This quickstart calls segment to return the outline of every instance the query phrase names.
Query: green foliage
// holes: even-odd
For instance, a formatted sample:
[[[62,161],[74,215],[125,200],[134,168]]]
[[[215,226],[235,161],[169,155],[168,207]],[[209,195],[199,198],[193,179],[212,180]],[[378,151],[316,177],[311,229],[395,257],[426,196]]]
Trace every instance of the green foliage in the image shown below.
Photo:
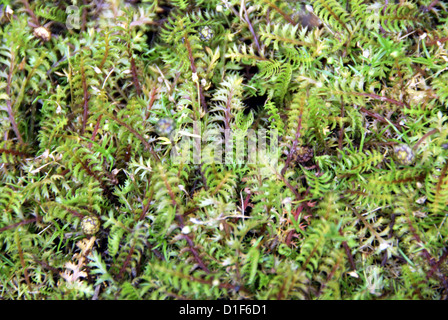
[[[438,1],[390,1],[334,0],[279,1],[275,0],[219,1],[190,0],[90,2],[80,7],[80,28],[64,28],[73,1],[21,1],[6,1],[9,11],[0,10],[0,296],[4,299],[436,299],[447,298],[448,131],[447,112],[448,90],[448,36],[446,3]],[[92,236],[82,233],[81,220],[92,215],[101,221],[100,231]],[[393,147],[405,144],[414,156],[408,163],[399,161]],[[254,153],[256,142],[265,142],[272,154]],[[38,35],[39,25],[52,34],[48,40]],[[173,157],[184,150],[193,151],[184,157]],[[267,129],[266,142],[256,135]],[[234,145],[223,143],[226,134]],[[279,133],[269,137],[270,129]]]
[[[36,16],[41,17],[48,20],[55,21],[61,23],[65,23],[67,18],[67,13],[63,11],[59,8],[58,7],[44,6],[38,6],[40,7],[35,7],[34,12]]]

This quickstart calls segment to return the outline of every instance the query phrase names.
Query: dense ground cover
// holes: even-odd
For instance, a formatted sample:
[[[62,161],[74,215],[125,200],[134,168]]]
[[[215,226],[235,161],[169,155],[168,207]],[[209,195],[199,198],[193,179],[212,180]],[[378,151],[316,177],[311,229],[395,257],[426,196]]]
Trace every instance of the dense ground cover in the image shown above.
[[[448,114],[448,33],[445,1],[277,0],[25,1],[2,1],[0,24],[0,296],[4,299],[446,299],[448,291],[448,208]]]

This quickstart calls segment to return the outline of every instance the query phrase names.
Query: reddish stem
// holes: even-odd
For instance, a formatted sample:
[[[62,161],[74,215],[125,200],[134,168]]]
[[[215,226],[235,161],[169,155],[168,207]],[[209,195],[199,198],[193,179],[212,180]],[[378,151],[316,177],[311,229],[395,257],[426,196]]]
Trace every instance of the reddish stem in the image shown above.
[[[187,35],[185,35],[184,38],[184,42],[187,48],[189,58],[190,62],[191,69],[193,73],[197,74],[197,70],[195,65],[191,47]],[[207,106],[204,95],[203,96],[202,86],[198,84],[199,90],[200,99],[202,107],[203,107],[205,112],[207,112],[208,111]]]
[[[91,140],[94,141],[95,138],[97,134],[99,129],[99,125],[102,117],[102,115],[100,115],[95,126],[94,131],[93,131]],[[89,148],[90,150],[92,146],[92,145],[91,141],[88,146]]]
[[[82,81],[83,93],[83,120],[82,124],[81,135],[83,135],[85,130],[86,125],[88,116],[88,106],[89,98],[87,84],[86,76],[85,75],[84,64],[82,61],[80,70],[81,72]]]
[[[154,86],[151,91],[150,96],[150,100],[148,104],[148,108],[145,116],[145,120],[147,120],[149,118],[150,112],[155,101],[157,90],[158,92],[158,88]]]
[[[20,225],[28,224],[37,221],[37,218],[31,218],[33,219],[24,220],[11,225],[6,226],[2,228],[0,228],[0,232],[2,232],[9,229],[12,229]]]
[[[298,124],[297,130],[295,135],[295,139],[286,160],[285,165],[282,169],[281,171],[281,175],[283,176],[289,166],[290,163],[293,155],[295,153],[298,143],[298,139],[299,139],[301,134],[300,132],[302,125],[301,126],[302,120],[302,115],[303,111],[301,110],[299,115]]]
[[[15,57],[13,53],[11,56],[10,66],[8,75],[7,80],[6,93],[8,97],[6,101],[7,109],[8,116],[12,126],[14,132],[20,143],[24,143],[21,135],[14,117],[14,114],[12,109],[11,100],[11,84],[13,71],[15,67],[14,63]]]

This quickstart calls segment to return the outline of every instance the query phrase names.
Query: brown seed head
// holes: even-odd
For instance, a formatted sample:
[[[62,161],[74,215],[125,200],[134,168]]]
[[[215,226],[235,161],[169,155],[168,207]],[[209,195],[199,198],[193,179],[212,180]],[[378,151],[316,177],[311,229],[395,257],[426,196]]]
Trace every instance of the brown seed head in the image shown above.
[[[39,38],[46,42],[50,40],[51,38],[51,32],[46,28],[41,26],[36,28],[35,28],[33,32],[34,36]]]
[[[313,158],[314,154],[313,149],[309,147],[305,146],[302,146],[298,147],[293,156],[293,160],[298,163],[303,163],[307,162]]]
[[[408,165],[412,164],[415,158],[415,155],[413,151],[408,145],[402,144],[401,145],[395,146],[394,149],[394,156],[397,162],[402,165]]]

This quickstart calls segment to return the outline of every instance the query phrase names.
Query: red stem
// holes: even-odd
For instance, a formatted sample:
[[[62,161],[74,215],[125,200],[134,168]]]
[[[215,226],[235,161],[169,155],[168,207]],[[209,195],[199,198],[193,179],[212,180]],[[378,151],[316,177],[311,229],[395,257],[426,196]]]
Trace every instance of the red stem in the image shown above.
[[[31,223],[37,221],[37,218],[31,218],[33,219],[24,220],[14,224],[6,226],[2,228],[0,228],[0,232],[17,227],[17,226]]]
[[[81,72],[82,81],[83,93],[83,120],[82,124],[81,135],[85,134],[84,133],[87,121],[88,113],[88,103],[89,99],[88,92],[87,84],[84,67],[84,63],[82,61],[80,70]]]
[[[286,160],[285,165],[282,169],[281,171],[281,175],[283,176],[289,166],[290,163],[293,155],[294,154],[298,144],[298,140],[301,134],[300,131],[301,130],[302,116],[303,111],[301,109],[298,121],[298,125],[295,137],[295,139]]]
[[[91,140],[94,141],[95,138],[97,134],[99,129],[99,125],[102,117],[102,115],[100,115],[95,126],[94,131],[93,131]],[[90,150],[92,146],[92,145],[91,141],[88,146],[89,148]]]
[[[196,74],[197,74],[197,70],[194,62],[194,58],[192,52],[192,51],[187,35],[185,35],[184,38],[184,42],[187,48],[188,53],[191,67],[192,72]],[[204,95],[203,94],[202,87],[201,85],[197,85],[199,86],[199,93],[202,107],[203,107],[205,112],[207,112],[207,106]]]
[[[11,84],[13,71],[15,67],[14,63],[15,57],[12,53],[11,58],[9,72],[7,80],[6,93],[8,97],[8,99],[6,100],[8,116],[12,126],[14,132],[20,143],[24,143],[21,135],[14,117],[14,114],[12,108],[10,94],[11,96]]]

